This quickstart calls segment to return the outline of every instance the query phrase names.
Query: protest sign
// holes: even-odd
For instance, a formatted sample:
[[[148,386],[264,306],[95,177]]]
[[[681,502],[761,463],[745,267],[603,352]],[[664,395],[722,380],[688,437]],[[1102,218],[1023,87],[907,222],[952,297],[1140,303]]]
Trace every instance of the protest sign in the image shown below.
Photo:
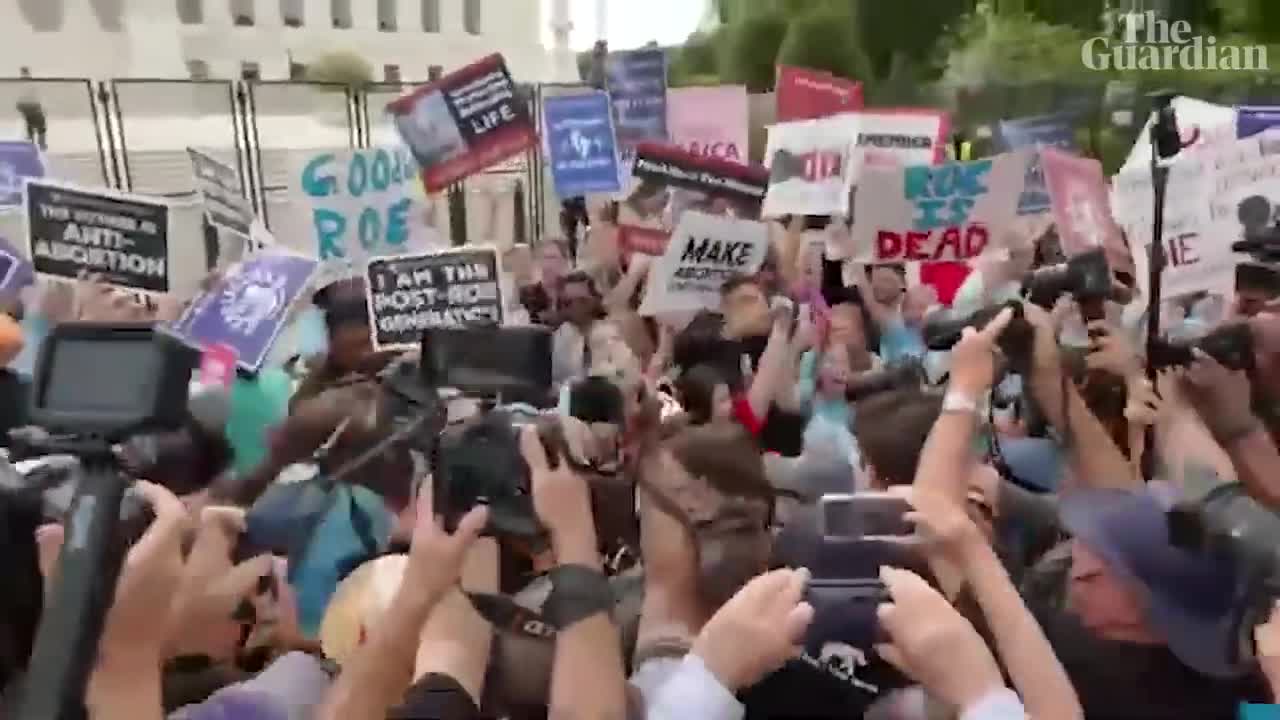
[[[755,273],[763,263],[769,244],[768,226],[761,222],[714,215],[693,211],[684,214],[663,255],[651,267],[640,314],[646,316],[693,311],[718,307],[720,289],[727,280],[735,276]]]
[[[1236,137],[1242,139],[1250,137],[1270,128],[1280,126],[1280,107],[1272,106],[1239,106],[1236,110],[1237,114],[1236,121]]]
[[[503,321],[500,273],[497,252],[492,248],[468,248],[383,258],[370,261],[367,270],[368,307],[375,347],[380,350],[419,347],[422,333],[429,328],[481,325],[501,325]]]
[[[950,130],[950,115],[944,111],[931,109],[902,108],[884,110],[880,109],[858,112],[857,162],[859,166],[902,165],[923,165],[943,162],[946,158],[946,140]]]
[[[79,277],[82,272],[99,275],[103,282],[140,290],[164,293],[170,289],[169,247],[170,207],[156,199],[103,189],[90,189],[66,183],[31,179],[25,185],[25,205],[29,254],[36,273],[71,279]]]
[[[1236,242],[1257,239],[1273,229],[1280,220],[1280,135],[1272,130],[1236,142],[1231,150],[1224,149],[1213,157],[1215,162],[1214,183],[1209,197],[1210,213],[1210,236],[1227,247]],[[1215,247],[1215,254],[1222,260],[1227,256],[1222,248]],[[1247,261],[1249,256],[1232,254],[1236,262]]]
[[[493,54],[400,97],[387,106],[401,137],[409,147],[422,170],[423,184],[428,192],[437,192],[466,177],[514,156],[536,145],[537,136],[527,102],[519,93],[501,55]]]
[[[673,228],[677,226],[685,212],[691,210],[748,219],[758,219],[768,184],[768,171],[761,167],[741,164],[711,157],[697,156],[679,148],[645,143],[638,147],[632,172],[639,185],[619,206],[618,221],[623,249],[654,255],[662,255]]]
[[[1173,97],[1172,104],[1185,147],[1174,159],[1178,159],[1199,148],[1204,144],[1227,138],[1234,138],[1236,134],[1236,108],[1211,103],[1185,96]],[[1149,169],[1152,153],[1150,132],[1154,122],[1154,112],[1146,121],[1121,169],[1122,172],[1139,169]]]
[[[292,254],[272,253],[257,255],[231,267],[209,288],[198,297],[172,329],[172,333],[193,347],[204,348],[223,343],[231,348],[239,366],[250,372],[259,372],[287,319],[290,308],[305,291],[318,265],[314,259]]]
[[[21,289],[31,284],[34,280],[34,273],[30,264],[23,256],[20,251],[5,239],[0,236],[0,298],[11,298],[19,293]]]
[[[667,117],[667,79],[665,50],[654,48],[610,53],[606,60],[606,86],[613,103],[618,141],[627,150],[644,141],[666,142],[668,138]]]
[[[206,347],[202,355],[199,370],[199,379],[201,384],[211,386],[218,386],[229,388],[234,384],[238,362],[237,354],[235,348],[225,343],[215,343]]]
[[[863,95],[861,83],[835,76],[827,72],[784,65],[777,66],[777,79],[775,92],[777,108],[777,122],[784,122],[821,118],[863,109]]]
[[[205,209],[205,217],[214,226],[249,238],[251,225],[254,219],[254,212],[244,192],[240,177],[234,168],[194,149],[188,148],[198,191],[202,198]]]
[[[853,258],[874,262],[929,262],[970,260],[978,256],[996,236],[1015,221],[1028,150],[967,163],[952,163],[936,166],[927,165],[868,167],[863,169],[855,199],[857,220],[852,229]]]
[[[1214,185],[1213,162],[1208,152],[1184,154],[1170,169],[1164,212],[1163,238],[1167,261],[1162,278],[1162,296],[1169,298],[1204,291],[1219,293],[1229,291],[1234,281],[1234,264],[1229,241],[1211,236],[1208,198]],[[1125,234],[1134,261],[1137,286],[1143,296],[1149,297],[1149,255],[1152,238],[1152,189],[1150,169],[1143,167],[1123,171],[1113,178],[1111,204],[1113,215]]]
[[[790,214],[815,215],[847,215],[854,170],[851,155],[858,136],[859,121],[856,115],[848,114],[828,118],[782,123],[769,127],[768,143],[765,156],[770,172],[769,188],[763,205],[762,215],[772,218]]]
[[[313,247],[320,262],[358,267],[369,258],[412,251],[421,242],[420,203],[416,189],[415,163],[405,148],[374,148],[353,150],[325,151],[300,155],[292,176],[290,191],[295,206],[306,213],[305,225],[313,233],[303,246]]]
[[[1120,228],[1113,219],[1109,199],[1109,186],[1100,161],[1080,157],[1055,148],[1044,148],[1040,153],[1046,190],[1051,199],[1052,211],[1063,251],[1070,257],[1098,247],[1104,248],[1112,270],[1133,273],[1133,260]]]
[[[34,143],[26,141],[0,141],[0,208],[19,206],[22,201],[22,185],[25,178],[42,178],[45,173],[44,163],[39,147]]]
[[[748,163],[748,94],[745,86],[725,85],[671,89],[668,94],[668,121],[671,143],[697,155],[708,156],[741,163]]]
[[[1074,134],[1073,117],[1060,113],[1049,115],[1003,120],[999,124],[999,136],[1003,149],[1007,151],[1028,148],[1050,147],[1065,150],[1074,150],[1076,146]],[[1019,202],[1019,215],[1037,215],[1051,210],[1051,202],[1047,191],[1039,153],[1033,153],[1029,160],[1023,193]]]
[[[621,190],[618,151],[609,96],[602,92],[590,92],[581,94],[549,97],[544,100],[544,127],[552,177],[557,193],[562,199],[594,193],[615,193]]]

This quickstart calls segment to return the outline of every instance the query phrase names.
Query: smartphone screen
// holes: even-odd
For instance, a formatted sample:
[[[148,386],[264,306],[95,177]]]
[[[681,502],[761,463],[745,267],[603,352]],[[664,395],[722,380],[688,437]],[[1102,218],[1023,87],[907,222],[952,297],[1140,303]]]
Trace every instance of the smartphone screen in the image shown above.
[[[903,516],[912,509],[906,500],[896,496],[869,493],[853,495],[825,495],[819,500],[822,536],[826,537],[847,538],[878,537],[891,537],[908,535],[914,532],[913,526]]]

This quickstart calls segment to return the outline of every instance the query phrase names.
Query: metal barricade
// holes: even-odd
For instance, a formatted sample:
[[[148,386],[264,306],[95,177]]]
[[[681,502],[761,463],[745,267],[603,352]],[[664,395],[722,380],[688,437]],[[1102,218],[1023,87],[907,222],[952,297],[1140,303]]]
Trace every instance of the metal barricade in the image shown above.
[[[22,139],[30,137],[42,145],[51,175],[90,185],[114,185],[113,174],[110,168],[112,147],[107,134],[104,115],[90,80],[81,78],[30,79],[25,78],[0,78],[0,139]]]

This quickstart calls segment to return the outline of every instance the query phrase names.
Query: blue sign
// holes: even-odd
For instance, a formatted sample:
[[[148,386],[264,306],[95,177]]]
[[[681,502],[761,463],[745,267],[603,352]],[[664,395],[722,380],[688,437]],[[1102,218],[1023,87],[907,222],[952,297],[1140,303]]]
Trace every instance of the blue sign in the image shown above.
[[[1280,107],[1272,106],[1240,106],[1237,110],[1237,138],[1242,139],[1258,134],[1270,128],[1280,126]]]
[[[42,178],[45,174],[44,163],[39,149],[34,143],[26,141],[0,141],[0,207],[18,206],[22,204],[23,178]]]
[[[306,257],[284,254],[261,254],[234,266],[211,287],[196,299],[186,313],[172,328],[174,334],[189,344],[201,348],[216,344],[226,344],[236,351],[240,367],[251,372],[258,372],[265,361],[271,348],[288,318],[289,309],[306,288],[317,265],[316,261]]]
[[[1076,151],[1075,134],[1072,117],[1064,114],[1055,114],[1000,121],[999,140],[1004,150],[1011,151],[1029,147],[1035,148],[1052,147],[1072,152]],[[1051,211],[1051,200],[1045,183],[1038,153],[1032,155],[1028,165],[1023,192],[1019,200],[1018,214],[1022,216],[1042,214]]]
[[[914,204],[917,213],[913,220],[913,229],[919,231],[931,231],[935,229],[960,225],[966,223],[978,199],[988,192],[987,178],[993,167],[993,160],[987,159],[968,163],[954,163],[938,166],[911,166],[904,168],[904,198]]]
[[[548,98],[544,101],[545,133],[553,180],[557,192],[562,199],[594,193],[615,193],[621,191],[618,154],[609,96],[601,91],[584,94]]]
[[[0,298],[9,298],[14,296],[23,288],[34,282],[34,271],[31,265],[14,246],[5,239],[0,236]]]
[[[613,105],[618,142],[628,149],[643,141],[664,142],[668,140],[666,58],[663,49],[643,49],[609,54],[606,64],[606,83]]]

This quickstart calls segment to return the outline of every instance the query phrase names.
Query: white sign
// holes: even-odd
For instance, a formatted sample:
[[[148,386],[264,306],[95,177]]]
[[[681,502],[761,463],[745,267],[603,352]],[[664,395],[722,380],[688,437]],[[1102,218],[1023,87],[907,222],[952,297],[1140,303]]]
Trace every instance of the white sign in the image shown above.
[[[862,111],[854,114],[859,124],[856,146],[858,164],[867,166],[904,165],[928,165],[942,162],[945,158],[946,137],[949,131],[949,115],[943,111],[928,109],[900,109],[896,110]]]
[[[303,156],[291,175],[290,191],[295,207],[302,208],[311,236],[307,242],[326,269],[326,274],[359,274],[368,259],[411,252],[425,248],[424,204],[418,191],[418,167],[407,147],[322,151]],[[334,273],[333,265],[343,269]]]
[[[763,204],[762,216],[777,217],[790,214],[807,215],[847,214],[850,188],[853,182],[852,151],[857,138],[859,124],[855,115],[845,114],[827,118],[781,123],[769,127],[765,160],[770,169],[769,187]]]
[[[852,229],[850,257],[865,262],[921,262],[966,261],[975,258],[1016,221],[1029,149],[972,162],[935,165],[864,167],[855,198],[855,223]]]
[[[768,225],[760,222],[689,211],[684,213],[663,255],[652,265],[644,298],[639,313],[646,316],[711,309],[719,307],[721,286],[732,277],[756,273],[763,263],[769,244]]]
[[[1184,96],[1174,97],[1171,104],[1177,119],[1183,142],[1188,144],[1188,150],[1196,149],[1204,143],[1235,137],[1236,110],[1231,107],[1219,105]],[[1120,172],[1127,173],[1132,170],[1149,168],[1152,154],[1150,132],[1154,122],[1154,113],[1147,120]],[[1185,151],[1174,158],[1181,158],[1191,154]]]

